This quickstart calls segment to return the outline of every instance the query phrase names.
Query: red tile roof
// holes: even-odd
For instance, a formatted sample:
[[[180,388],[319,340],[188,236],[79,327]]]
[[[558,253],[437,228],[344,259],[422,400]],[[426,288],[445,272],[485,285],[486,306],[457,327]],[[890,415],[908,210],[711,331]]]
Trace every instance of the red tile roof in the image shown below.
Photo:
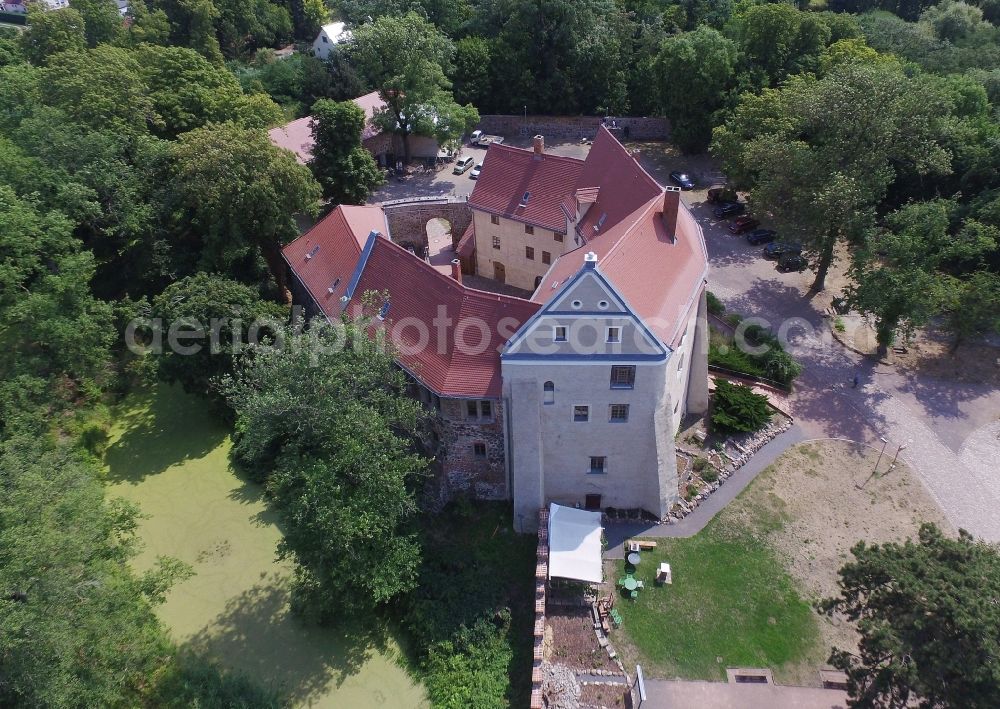
[[[278,147],[292,151],[296,156],[297,161],[302,164],[306,164],[312,157],[313,140],[311,130],[311,116],[307,116],[278,127],[268,130],[268,135],[271,142]],[[365,113],[366,118],[365,125],[361,138],[367,140],[379,134],[382,130],[373,124],[374,112],[385,106],[377,91],[352,99]]]
[[[462,257],[469,257],[475,252],[475,235],[474,222],[470,222],[469,226],[466,229],[456,246],[456,253]]]
[[[523,299],[476,290],[463,285],[384,237],[376,238],[346,311],[353,317],[361,314],[361,296],[367,291],[388,291],[390,304],[383,325],[400,351],[397,361],[438,395],[465,398],[500,398],[501,384],[499,351],[513,333],[541,307]],[[362,256],[369,232],[376,227],[375,212],[384,224],[375,230],[386,233],[381,208],[340,206],[309,232],[284,248],[285,258],[330,319],[341,317],[340,299]],[[342,281],[331,295],[325,291],[338,276]],[[304,257],[317,245],[321,247],[308,262]],[[365,210],[364,214],[344,215],[343,210]]]
[[[493,144],[489,148],[483,161],[483,168],[468,202],[472,207],[565,234],[566,224],[561,204],[565,196],[570,193],[584,166],[583,160],[546,153],[538,157],[534,151]],[[531,193],[525,207],[519,206],[526,191]]]
[[[544,304],[554,297],[565,283],[583,267],[585,254],[593,250],[598,258],[598,268],[616,288],[630,307],[665,344],[672,346],[679,340],[690,308],[695,305],[707,272],[707,255],[700,226],[687,208],[680,201],[678,192],[672,190],[653,197],[587,243],[557,259],[533,295],[533,300]]]

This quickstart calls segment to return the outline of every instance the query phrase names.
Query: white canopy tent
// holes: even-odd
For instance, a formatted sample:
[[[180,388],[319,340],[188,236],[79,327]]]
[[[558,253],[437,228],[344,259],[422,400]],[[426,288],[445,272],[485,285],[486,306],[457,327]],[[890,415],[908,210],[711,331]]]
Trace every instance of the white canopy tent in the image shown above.
[[[549,578],[556,577],[598,583],[603,580],[602,569],[601,512],[590,512],[551,503],[549,518]]]

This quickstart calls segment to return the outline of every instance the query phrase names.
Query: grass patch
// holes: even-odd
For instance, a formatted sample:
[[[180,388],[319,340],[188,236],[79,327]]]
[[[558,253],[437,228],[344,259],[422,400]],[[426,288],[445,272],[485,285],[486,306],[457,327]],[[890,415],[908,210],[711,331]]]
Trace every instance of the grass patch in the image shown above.
[[[625,622],[621,631],[629,640],[623,644],[651,676],[714,680],[724,679],[726,666],[771,667],[780,678],[782,667],[790,667],[821,652],[818,618],[773,550],[768,546],[767,536],[785,523],[784,503],[771,493],[744,493],[700,533],[691,539],[658,539],[658,548],[645,552],[636,574],[647,586],[636,602],[624,601],[617,604]],[[674,584],[660,588],[653,581],[660,562],[670,562]],[[622,575],[624,562],[619,563],[616,573]]]

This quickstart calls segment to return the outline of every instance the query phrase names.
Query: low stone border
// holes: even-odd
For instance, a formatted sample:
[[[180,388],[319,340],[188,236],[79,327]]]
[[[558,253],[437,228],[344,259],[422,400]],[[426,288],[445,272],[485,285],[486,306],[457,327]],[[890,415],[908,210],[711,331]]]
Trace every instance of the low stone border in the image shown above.
[[[532,685],[530,704],[530,709],[543,709],[544,705],[542,684],[544,679],[543,664],[543,650],[546,614],[546,586],[548,574],[549,549],[548,532],[548,521],[549,511],[546,507],[539,510],[539,518],[535,582],[535,616],[533,634],[533,652]]]

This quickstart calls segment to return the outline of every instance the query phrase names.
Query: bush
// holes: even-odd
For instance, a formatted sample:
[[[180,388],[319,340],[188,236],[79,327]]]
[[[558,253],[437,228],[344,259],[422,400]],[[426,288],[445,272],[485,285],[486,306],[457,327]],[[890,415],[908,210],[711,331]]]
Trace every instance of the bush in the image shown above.
[[[696,472],[701,473],[705,468],[709,466],[709,461],[702,457],[696,457],[693,462],[693,470]]]
[[[721,316],[725,311],[725,307],[720,299],[715,294],[710,291],[706,291],[706,295],[707,309],[710,314]]]
[[[713,483],[717,481],[719,477],[719,472],[713,465],[707,465],[699,474],[702,479],[707,483]]]
[[[771,411],[766,397],[755,393],[746,385],[735,385],[725,380],[715,379],[716,387],[712,402],[711,422],[714,429],[723,433],[757,432],[768,423],[771,417]]]

